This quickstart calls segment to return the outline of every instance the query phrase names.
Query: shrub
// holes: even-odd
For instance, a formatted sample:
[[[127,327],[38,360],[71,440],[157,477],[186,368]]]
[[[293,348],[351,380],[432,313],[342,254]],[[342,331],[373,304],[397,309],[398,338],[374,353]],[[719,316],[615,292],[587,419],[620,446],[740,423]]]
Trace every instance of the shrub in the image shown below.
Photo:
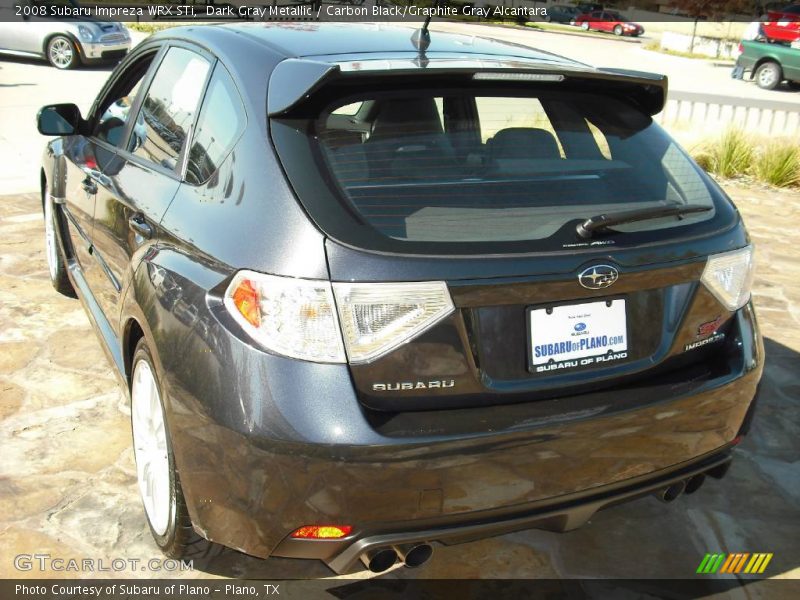
[[[709,165],[709,171],[719,176],[728,178],[736,176],[749,174],[753,162],[754,152],[753,145],[742,131],[737,129],[729,129],[710,148],[708,161]]]
[[[787,141],[773,142],[765,146],[757,153],[753,167],[753,172],[758,179],[766,183],[780,187],[786,187],[800,185],[800,146]]]
[[[762,182],[778,187],[800,186],[800,144],[791,139],[766,141],[762,139],[753,141],[741,130],[730,129],[717,139],[695,146],[690,152],[699,166],[708,172],[721,177],[728,178],[739,177],[748,175]]]

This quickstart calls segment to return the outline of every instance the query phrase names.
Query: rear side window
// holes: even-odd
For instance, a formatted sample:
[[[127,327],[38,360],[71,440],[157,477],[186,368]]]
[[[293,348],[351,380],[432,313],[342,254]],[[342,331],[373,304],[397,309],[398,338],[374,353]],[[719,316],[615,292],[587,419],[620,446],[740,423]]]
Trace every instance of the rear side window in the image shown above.
[[[711,219],[715,213],[711,191],[694,163],[649,117],[619,100],[590,93],[482,93],[466,91],[446,96],[434,94],[394,95],[382,94],[360,100],[365,105],[354,119],[336,119],[336,111],[354,99],[329,107],[314,123],[309,137],[318,149],[323,178],[333,182],[346,209],[383,236],[409,243],[516,242],[538,240],[559,248],[573,239],[575,223],[603,213],[680,204],[700,204],[713,208],[706,212],[637,222],[616,228],[627,233],[677,228]]]
[[[159,66],[145,97],[127,149],[142,158],[171,170],[175,170],[185,142],[189,128],[193,122],[205,84],[210,65],[204,58],[189,50],[174,47],[169,49]]]
[[[189,152],[185,178],[188,183],[199,185],[209,180],[232,150],[234,145],[244,130],[246,122],[245,114],[239,94],[229,74],[222,65],[218,63],[210,81]]]

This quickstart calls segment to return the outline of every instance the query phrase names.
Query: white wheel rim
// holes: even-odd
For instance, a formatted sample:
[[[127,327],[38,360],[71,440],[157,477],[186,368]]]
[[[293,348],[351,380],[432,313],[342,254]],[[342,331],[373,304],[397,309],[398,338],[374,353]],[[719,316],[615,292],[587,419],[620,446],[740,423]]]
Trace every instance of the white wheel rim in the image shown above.
[[[769,68],[765,68],[760,71],[759,79],[762,85],[771,85],[776,78],[776,74],[773,69]]]
[[[51,43],[49,52],[52,62],[58,66],[63,68],[69,65],[73,58],[73,52],[71,44],[67,40],[60,38]]]
[[[148,520],[156,535],[164,535],[168,528],[172,505],[170,490],[170,477],[165,424],[158,390],[151,367],[146,361],[141,360],[135,365],[132,387],[132,419],[134,450],[139,488]]]
[[[46,251],[49,270],[51,280],[55,281],[57,272],[57,254],[56,239],[54,223],[54,217],[52,204],[52,200],[49,194],[49,189],[45,187],[45,205],[44,210]]]

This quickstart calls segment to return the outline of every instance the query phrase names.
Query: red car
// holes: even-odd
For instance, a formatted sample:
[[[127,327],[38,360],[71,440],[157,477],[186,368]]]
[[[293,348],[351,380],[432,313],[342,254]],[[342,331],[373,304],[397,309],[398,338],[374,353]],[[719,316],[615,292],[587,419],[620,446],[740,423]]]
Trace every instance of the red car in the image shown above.
[[[786,6],[780,10],[772,11],[768,11],[768,20],[762,24],[762,29],[766,37],[771,41],[792,42],[800,39],[800,3],[795,3]]]
[[[575,19],[575,24],[585,30],[594,30],[611,32],[618,36],[626,35],[631,36],[638,36],[644,34],[644,29],[640,24],[628,21],[623,16],[618,13],[613,11],[604,10],[602,11],[595,11],[580,15]]]

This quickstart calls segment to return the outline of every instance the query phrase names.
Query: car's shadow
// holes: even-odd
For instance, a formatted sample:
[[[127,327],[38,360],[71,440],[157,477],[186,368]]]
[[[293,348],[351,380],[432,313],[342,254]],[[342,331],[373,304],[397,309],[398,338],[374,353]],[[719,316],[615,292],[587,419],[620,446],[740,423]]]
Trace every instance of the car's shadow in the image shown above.
[[[192,565],[193,569],[220,576],[241,579],[317,579],[335,576],[332,571],[319,561],[272,557],[267,559],[262,559],[247,555],[231,549],[215,547],[215,555],[211,558],[194,559]]]

